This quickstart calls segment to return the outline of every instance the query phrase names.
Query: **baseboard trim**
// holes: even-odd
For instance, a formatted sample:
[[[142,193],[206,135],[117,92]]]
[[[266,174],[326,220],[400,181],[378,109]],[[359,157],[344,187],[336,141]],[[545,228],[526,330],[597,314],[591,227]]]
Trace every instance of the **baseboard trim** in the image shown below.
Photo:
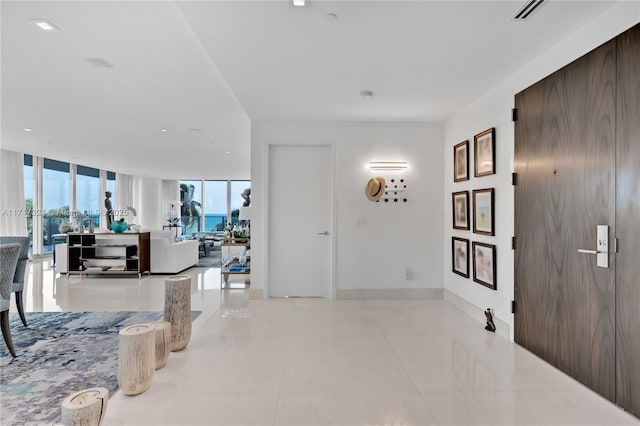
[[[443,299],[443,288],[423,289],[417,289],[405,288],[403,289],[367,289],[337,290],[336,293],[336,299],[347,299],[351,300],[366,299]]]
[[[485,320],[484,309],[482,309],[473,304],[454,293],[444,288],[444,300],[460,309],[468,315],[482,324],[485,324]],[[508,340],[510,339],[510,325],[501,320],[494,315],[494,323],[496,327],[496,333]]]

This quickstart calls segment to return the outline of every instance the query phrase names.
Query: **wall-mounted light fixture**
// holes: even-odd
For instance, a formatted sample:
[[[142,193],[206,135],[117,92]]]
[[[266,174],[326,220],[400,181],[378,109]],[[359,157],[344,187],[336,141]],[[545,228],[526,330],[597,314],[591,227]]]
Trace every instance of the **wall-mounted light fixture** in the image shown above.
[[[408,163],[405,161],[396,161],[392,162],[369,162],[369,170],[406,170],[408,167]]]

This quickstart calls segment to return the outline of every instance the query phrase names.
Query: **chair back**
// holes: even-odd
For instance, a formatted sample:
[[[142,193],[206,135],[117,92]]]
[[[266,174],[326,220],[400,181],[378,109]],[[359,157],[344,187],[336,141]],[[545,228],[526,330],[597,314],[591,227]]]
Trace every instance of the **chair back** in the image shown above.
[[[11,286],[17,262],[21,248],[21,244],[0,244],[0,290],[1,302],[0,311],[8,310],[9,309],[11,290]]]
[[[0,244],[20,244],[21,248],[13,278],[14,287],[12,291],[16,291],[15,286],[15,282],[24,285],[25,277],[27,266],[30,243],[30,238],[25,236],[0,236]],[[21,288],[18,290],[22,290],[22,286]]]

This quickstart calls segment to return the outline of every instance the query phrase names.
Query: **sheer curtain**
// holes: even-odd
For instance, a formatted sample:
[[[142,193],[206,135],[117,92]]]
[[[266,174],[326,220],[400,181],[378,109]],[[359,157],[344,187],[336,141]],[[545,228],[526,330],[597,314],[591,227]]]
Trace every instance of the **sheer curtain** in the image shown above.
[[[121,216],[120,212],[127,207],[134,207],[134,190],[133,177],[125,174],[117,173],[116,175],[115,204],[113,207],[115,213],[115,219],[118,220]]]
[[[24,154],[5,150],[0,150],[1,161],[0,176],[0,235],[9,236],[27,236],[27,224],[25,206],[24,173]]]

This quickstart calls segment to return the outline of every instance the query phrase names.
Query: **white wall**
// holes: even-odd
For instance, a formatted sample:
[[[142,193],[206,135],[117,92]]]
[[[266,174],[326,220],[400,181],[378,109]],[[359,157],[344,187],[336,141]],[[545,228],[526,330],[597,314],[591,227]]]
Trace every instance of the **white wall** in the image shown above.
[[[514,258],[511,243],[514,227],[514,192],[510,182],[513,169],[514,137],[514,126],[511,120],[511,110],[514,106],[514,95],[629,28],[640,21],[640,2],[621,2],[611,8],[603,15],[549,50],[543,55],[464,108],[445,122],[444,173],[444,240],[441,248],[445,252],[444,288],[481,309],[493,308],[496,316],[510,326],[513,338],[513,316],[510,312],[510,304],[513,297]],[[485,237],[466,231],[452,230],[451,192],[492,187],[496,189],[496,237]],[[497,245],[497,291],[493,291],[451,272],[451,236],[458,236]],[[473,153],[473,135],[491,127],[496,127],[496,175],[471,179],[465,182],[453,183],[453,145],[466,139],[470,139],[470,151]],[[470,154],[470,175],[473,176],[473,154]]]
[[[440,241],[444,224],[440,204],[443,184],[443,125],[439,123],[394,123],[254,122],[252,126],[252,212],[252,288],[263,289],[266,278],[264,274],[265,234],[264,230],[266,177],[269,144],[331,144],[335,153],[335,177],[334,200],[336,208],[336,290],[383,289],[421,289],[442,288],[444,254],[442,253]],[[379,174],[386,178],[395,177],[406,179],[408,202],[387,204],[369,202],[364,195],[364,188],[369,178]],[[408,171],[382,174],[370,171],[366,167],[370,161],[388,161],[404,160],[409,163]],[[405,279],[406,267],[410,272],[410,280]],[[365,223],[357,224],[356,218],[364,219]]]

